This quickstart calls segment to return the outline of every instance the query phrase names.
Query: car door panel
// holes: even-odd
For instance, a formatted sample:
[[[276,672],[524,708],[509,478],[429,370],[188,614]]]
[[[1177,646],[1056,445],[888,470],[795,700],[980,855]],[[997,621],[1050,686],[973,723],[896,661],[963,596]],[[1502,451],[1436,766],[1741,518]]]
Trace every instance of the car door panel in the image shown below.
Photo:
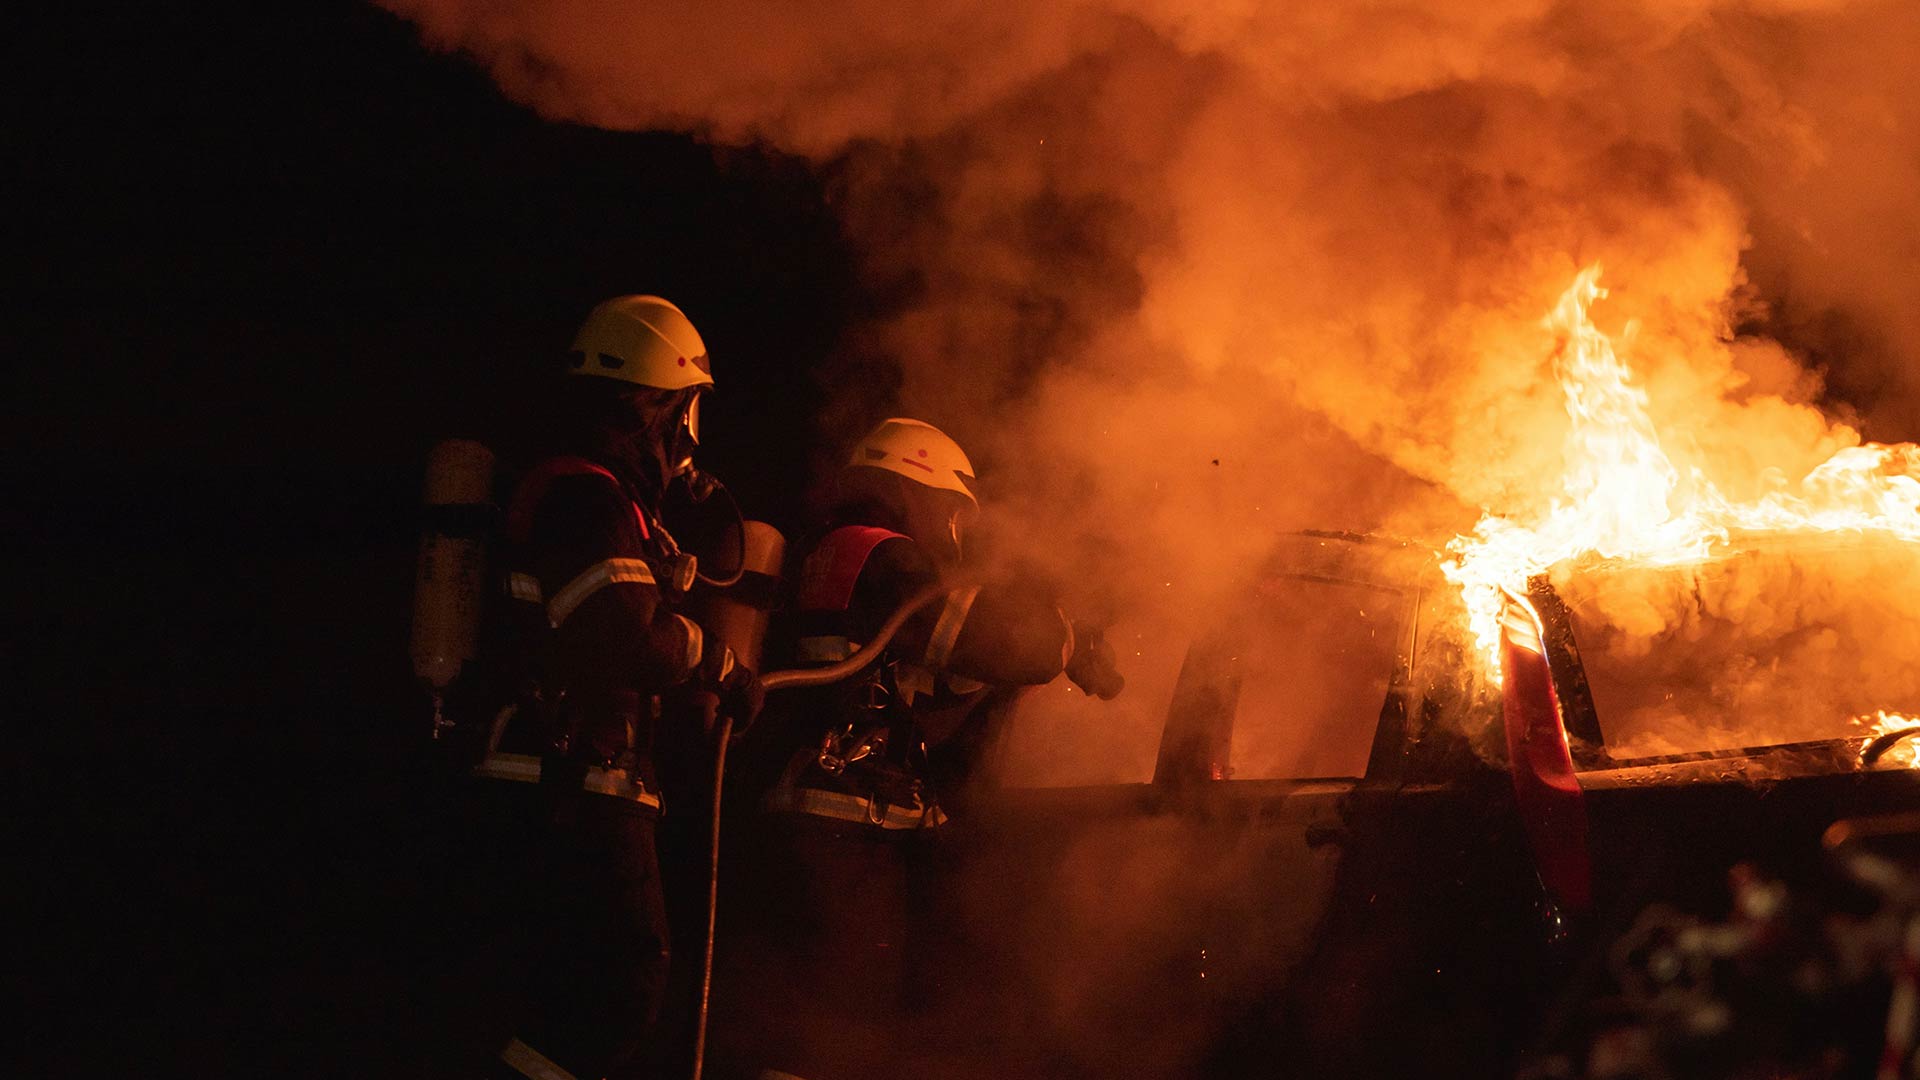
[[[1022,756],[1011,773],[1025,782],[974,801],[946,838],[948,925],[959,929],[947,952],[967,958],[959,1008],[938,1010],[949,1017],[971,1017],[971,1053],[982,1054],[980,1032],[993,1032],[994,1076],[1183,1076],[1223,1071],[1223,1047],[1244,1049],[1241,1060],[1269,1059],[1274,1049],[1245,1031],[1271,1032],[1301,963],[1312,953],[1339,884],[1341,862],[1355,838],[1348,809],[1363,777],[1310,775],[1331,768],[1366,774],[1389,790],[1402,756],[1416,591],[1345,577],[1278,575],[1251,593],[1245,618],[1231,613],[1182,652],[1178,666],[1128,686],[1150,690],[1162,722],[1150,784],[1043,787],[1035,765],[1060,750],[1032,732],[1088,731],[1097,703],[1054,701],[1024,733],[1017,713],[1003,746]]]
[[[1000,1014],[1006,1022],[983,1025],[990,1030],[1023,1032],[1016,1045],[997,1048],[1005,1075],[1192,1076],[1223,1031],[1248,1004],[1276,994],[1305,954],[1333,892],[1345,826],[1339,805],[1351,782],[1311,782],[1170,801],[1149,791],[1123,802],[1053,792],[1040,799],[1008,799],[957,830],[950,868],[956,885],[947,898],[976,978],[966,992],[968,1016]]]

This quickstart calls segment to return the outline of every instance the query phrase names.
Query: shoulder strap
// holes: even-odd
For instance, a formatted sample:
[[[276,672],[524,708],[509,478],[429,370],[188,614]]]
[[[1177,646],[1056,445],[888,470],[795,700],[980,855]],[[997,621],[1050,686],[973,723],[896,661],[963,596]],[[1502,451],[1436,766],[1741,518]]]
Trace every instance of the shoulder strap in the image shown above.
[[[568,476],[595,475],[602,477],[620,491],[631,511],[638,533],[643,540],[651,538],[644,513],[626,494],[617,477],[608,469],[581,457],[561,456],[546,459],[534,466],[520,481],[509,504],[506,522],[507,538],[514,543],[525,543],[531,535],[534,515],[554,480]]]
[[[859,577],[873,551],[882,543],[890,539],[908,539],[904,534],[873,526],[845,526],[828,533],[803,563],[796,607],[801,612],[842,612],[849,607]]]

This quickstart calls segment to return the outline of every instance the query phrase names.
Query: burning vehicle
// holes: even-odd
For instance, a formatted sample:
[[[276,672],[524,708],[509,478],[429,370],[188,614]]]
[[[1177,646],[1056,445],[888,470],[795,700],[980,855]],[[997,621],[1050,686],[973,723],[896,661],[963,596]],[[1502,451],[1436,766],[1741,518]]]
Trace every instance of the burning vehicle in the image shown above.
[[[1289,536],[1226,633],[1192,642],[1178,661],[1149,773],[1133,784],[1048,784],[1027,765],[1068,720],[1058,706],[1014,710],[998,790],[978,802],[954,869],[955,920],[972,930],[963,948],[994,954],[992,987],[970,987],[965,1058],[977,1069],[983,1002],[1005,1011],[995,1029],[1021,1033],[994,1066],[1003,1075],[1254,1075],[1280,1062],[1321,1075],[1423,1068],[1497,1070],[1554,1031],[1557,993],[1650,903],[1723,907],[1728,866],[1747,861],[1795,882],[1817,876],[1820,832],[1838,818],[1913,807],[1920,798],[1909,734],[1920,734],[1920,720],[1852,711],[1863,684],[1826,675],[1820,701],[1792,698],[1793,667],[1749,656],[1778,686],[1749,685],[1717,711],[1685,698],[1704,649],[1619,655],[1595,610],[1618,584],[1618,567],[1537,579],[1529,592],[1509,597],[1502,632],[1506,676],[1498,687],[1476,686],[1472,647],[1453,631],[1448,609],[1459,604],[1427,551],[1359,536]],[[1795,550],[1730,557],[1731,564],[1807,555]],[[1771,699],[1784,728],[1752,718]],[[1662,723],[1681,700],[1694,724]]]
[[[1527,524],[1491,516],[1447,551],[1356,534],[1307,532],[1279,536],[1269,557],[1199,633],[1138,626],[1130,695],[1108,708],[1058,685],[1017,700],[1003,718],[986,775],[945,838],[927,967],[947,974],[913,1031],[896,1033],[915,1069],[932,1076],[1500,1074],[1557,1037],[1593,986],[1595,961],[1650,903],[1725,909],[1729,867],[1740,861],[1792,883],[1817,877],[1820,833],[1836,820],[1920,805],[1913,736],[1919,734],[1920,484],[1911,447],[1858,447],[1753,504],[1725,499],[1700,475],[1682,485],[1644,413],[1644,397],[1585,312],[1599,292],[1589,272],[1563,300],[1561,373],[1570,412],[1568,496]]]

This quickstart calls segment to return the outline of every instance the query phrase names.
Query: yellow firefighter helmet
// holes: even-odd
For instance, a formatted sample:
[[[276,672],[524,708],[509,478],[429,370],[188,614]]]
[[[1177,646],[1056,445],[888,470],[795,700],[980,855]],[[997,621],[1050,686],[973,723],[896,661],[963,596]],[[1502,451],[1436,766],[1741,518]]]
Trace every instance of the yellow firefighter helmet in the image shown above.
[[[609,299],[594,308],[574,339],[570,360],[574,374],[602,376],[665,390],[713,386],[707,349],[696,329],[676,305],[655,295],[627,295]]]
[[[954,440],[930,424],[909,418],[891,418],[883,421],[858,442],[847,463],[849,467],[868,467],[891,472],[930,488],[958,493],[977,508],[977,500],[970,486],[974,480],[974,469],[966,454]]]

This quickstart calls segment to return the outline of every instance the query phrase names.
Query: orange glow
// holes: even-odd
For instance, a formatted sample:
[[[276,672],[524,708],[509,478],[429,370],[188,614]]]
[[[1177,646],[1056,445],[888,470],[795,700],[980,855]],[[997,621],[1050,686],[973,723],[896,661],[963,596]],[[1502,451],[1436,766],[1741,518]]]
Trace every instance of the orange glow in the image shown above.
[[[1855,718],[1853,722],[1862,729],[1859,736],[1868,743],[1883,735],[1913,727],[1920,727],[1920,717],[1882,711]],[[1916,746],[1916,739],[1910,738],[1893,744],[1879,760],[1886,766],[1910,768],[1920,767],[1920,746]]]
[[[1557,565],[1596,557],[1653,566],[1700,562],[1730,549],[1734,541],[1764,534],[1855,532],[1920,543],[1920,446],[1867,444],[1847,447],[1791,484],[1782,476],[1754,500],[1736,501],[1721,494],[1731,477],[1711,477],[1696,466],[1684,480],[1667,453],[1648,407],[1648,396],[1610,338],[1589,317],[1594,304],[1605,297],[1597,264],[1581,271],[1544,322],[1557,343],[1552,368],[1563,392],[1569,421],[1563,468],[1545,512],[1528,521],[1486,513],[1471,534],[1455,538],[1442,570],[1462,590],[1471,629],[1490,678],[1500,682],[1499,637],[1502,589],[1524,593],[1528,578]]]

